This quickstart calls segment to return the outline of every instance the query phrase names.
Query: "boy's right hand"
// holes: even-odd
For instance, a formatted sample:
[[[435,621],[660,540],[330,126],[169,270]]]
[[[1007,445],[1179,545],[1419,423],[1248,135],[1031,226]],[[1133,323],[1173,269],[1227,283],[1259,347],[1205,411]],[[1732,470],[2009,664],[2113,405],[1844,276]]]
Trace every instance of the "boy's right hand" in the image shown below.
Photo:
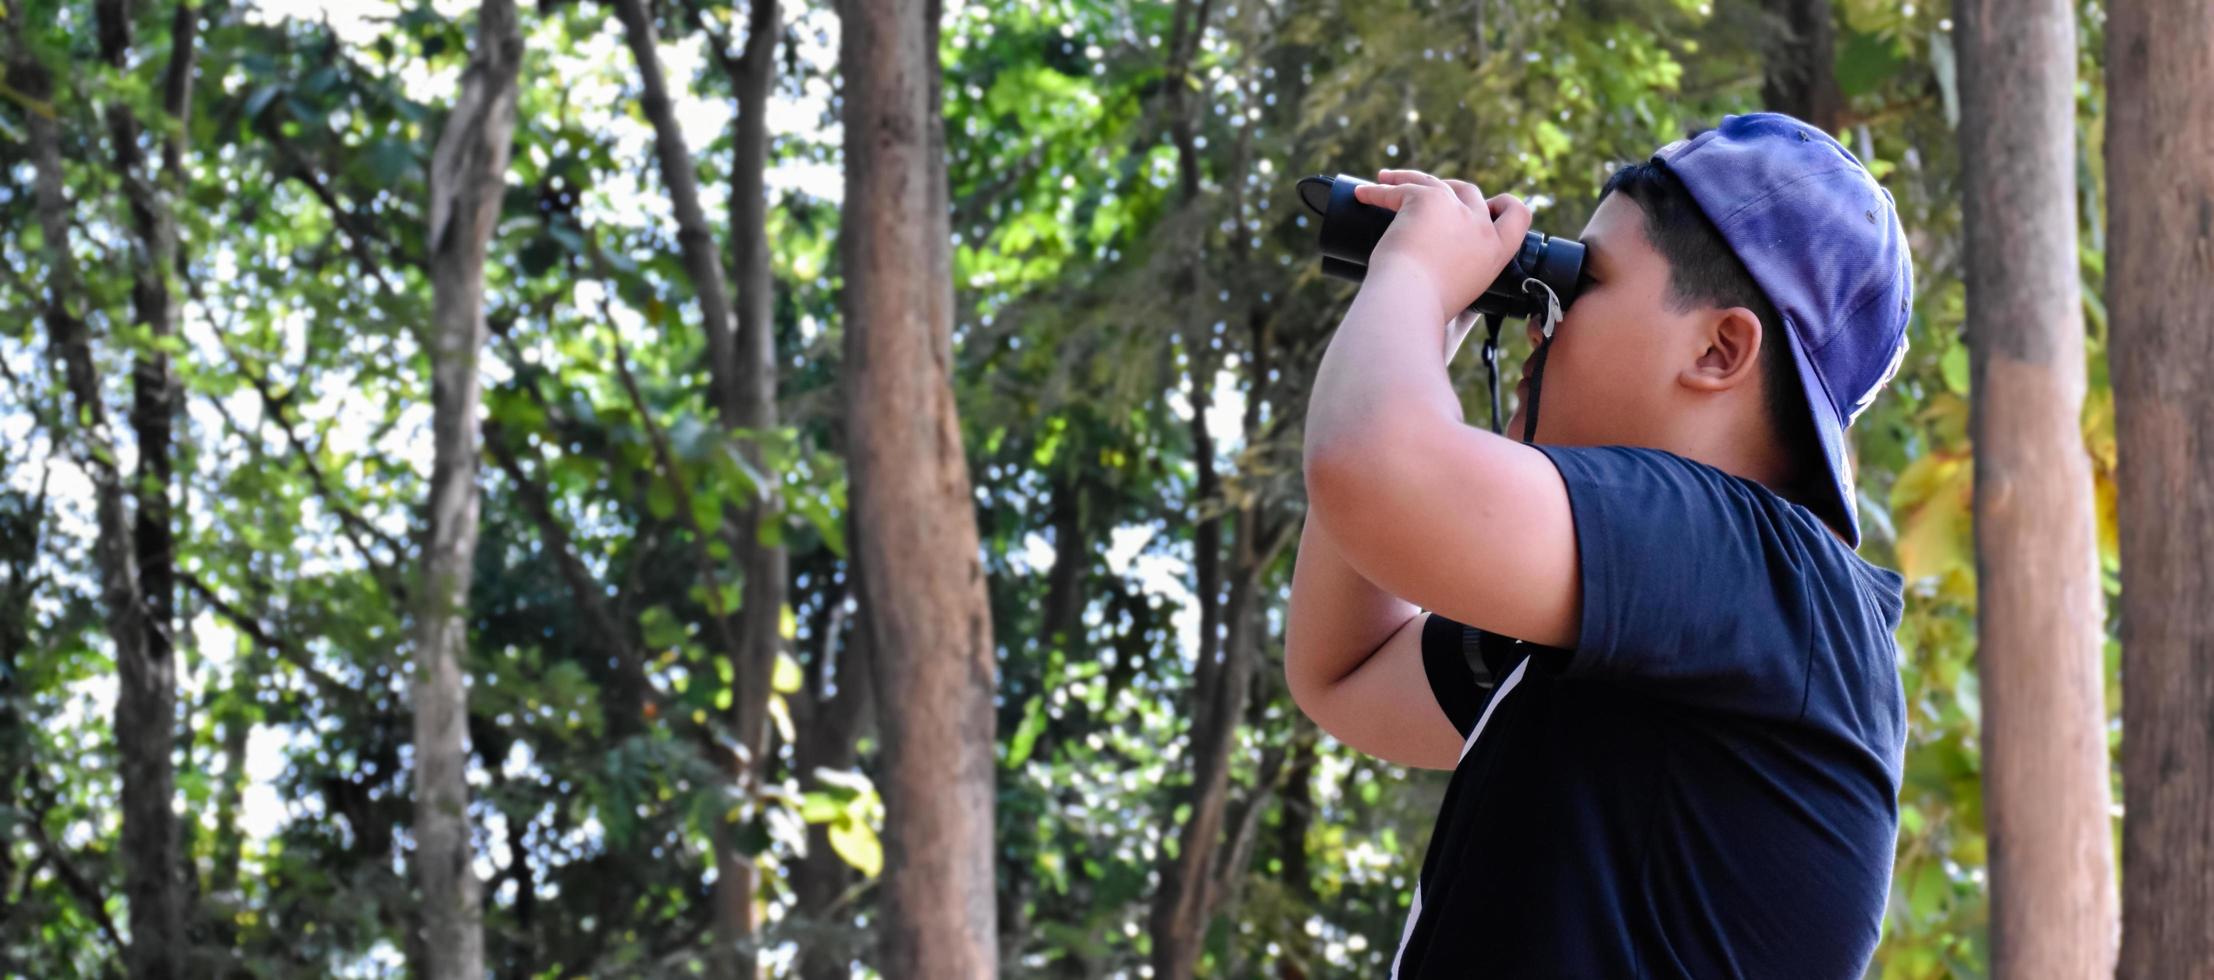
[[[1486,290],[1516,253],[1533,221],[1529,206],[1510,193],[1486,200],[1475,185],[1461,180],[1444,180],[1416,170],[1383,170],[1375,184],[1356,186],[1355,198],[1362,203],[1383,207],[1398,214],[1372,251],[1369,263],[1371,271],[1390,266],[1409,268],[1428,281],[1442,310],[1464,311]]]

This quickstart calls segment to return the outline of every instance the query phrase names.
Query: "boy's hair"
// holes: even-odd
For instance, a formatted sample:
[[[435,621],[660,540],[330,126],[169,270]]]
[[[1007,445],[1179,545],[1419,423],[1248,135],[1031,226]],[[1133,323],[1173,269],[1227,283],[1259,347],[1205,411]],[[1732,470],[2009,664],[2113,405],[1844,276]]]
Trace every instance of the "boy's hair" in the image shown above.
[[[1819,499],[1813,482],[1822,471],[1811,455],[1820,451],[1789,350],[1784,325],[1775,307],[1680,180],[1662,164],[1642,161],[1620,167],[1604,182],[1599,201],[1618,191],[1637,203],[1643,213],[1646,239],[1671,267],[1667,299],[1673,312],[1685,312],[1697,307],[1743,307],[1755,313],[1762,327],[1761,369],[1766,417],[1787,457],[1787,485],[1772,488],[1780,495],[1803,504]]]

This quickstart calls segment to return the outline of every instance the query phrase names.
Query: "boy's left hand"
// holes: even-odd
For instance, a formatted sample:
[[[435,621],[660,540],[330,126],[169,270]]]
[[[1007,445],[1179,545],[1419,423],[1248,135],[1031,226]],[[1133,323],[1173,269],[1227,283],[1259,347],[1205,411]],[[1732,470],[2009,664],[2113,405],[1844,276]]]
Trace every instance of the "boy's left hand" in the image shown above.
[[[1373,270],[1390,266],[1412,270],[1428,281],[1443,311],[1456,317],[1480,296],[1512,258],[1532,224],[1532,213],[1525,203],[1508,193],[1485,199],[1475,185],[1462,180],[1444,180],[1416,170],[1382,170],[1376,184],[1356,187],[1355,200],[1399,212],[1372,252],[1368,266]]]

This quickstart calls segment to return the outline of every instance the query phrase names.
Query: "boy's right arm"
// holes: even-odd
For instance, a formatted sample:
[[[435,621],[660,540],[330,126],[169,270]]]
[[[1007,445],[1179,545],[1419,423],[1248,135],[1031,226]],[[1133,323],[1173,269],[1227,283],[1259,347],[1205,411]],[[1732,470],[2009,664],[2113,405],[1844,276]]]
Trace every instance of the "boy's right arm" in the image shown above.
[[[1296,557],[1286,641],[1285,673],[1294,702],[1327,733],[1355,749],[1400,765],[1451,770],[1457,763],[1463,738],[1438,703],[1425,672],[1421,644],[1428,613],[1380,589],[1349,566],[1318,521],[1307,517]]]

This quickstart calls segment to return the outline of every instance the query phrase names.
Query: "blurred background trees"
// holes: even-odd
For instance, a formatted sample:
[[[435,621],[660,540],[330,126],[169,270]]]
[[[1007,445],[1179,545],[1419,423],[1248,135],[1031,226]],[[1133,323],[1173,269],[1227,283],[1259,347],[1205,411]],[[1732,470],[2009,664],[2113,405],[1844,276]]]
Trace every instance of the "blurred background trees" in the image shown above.
[[[1836,132],[1894,192],[1919,277],[1907,363],[1856,428],[1867,556],[1910,580],[1900,642],[1911,729],[1882,977],[1983,976],[1991,963],[1971,405],[1982,377],[1968,346],[1961,60],[1952,11],[1901,0],[1465,0],[780,4],[764,0],[326,4],[289,0],[4,0],[0,56],[0,975],[424,974],[452,950],[445,910],[478,904],[483,967],[499,976],[915,974],[981,954],[1009,976],[1357,976],[1385,970],[1445,779],[1356,756],[1307,724],[1281,686],[1283,606],[1303,503],[1296,450],[1311,370],[1351,291],[1320,276],[1293,180],[1411,165],[1530,196],[1544,231],[1576,234],[1606,173],[1727,112],[1781,107]],[[2207,716],[2207,668],[2194,659],[2192,550],[2158,524],[2195,451],[2169,448],[2120,509],[2109,323],[2165,324],[2134,368],[2147,406],[2182,405],[2207,359],[2175,290],[2204,283],[2205,126],[2129,151],[2107,142],[2107,70],[2189,108],[2180,45],[2208,27],[2180,1],[2139,3],[2132,42],[2110,41],[2104,4],[2076,5],[2066,173],[2085,361],[2079,425],[2095,539],[2104,744],[2120,749],[2120,614],[2146,632],[2147,739]],[[2116,798],[2174,815],[2167,835],[2200,850],[2121,848],[2130,874],[2183,852],[2175,883],[2140,906],[2188,934],[2206,900],[2206,765],[2170,800],[2168,762],[2147,758]],[[2112,224],[2176,260],[2108,312],[2108,160],[2169,174]],[[2119,509],[2141,523],[2145,607],[2121,597]],[[476,495],[473,548],[444,524],[464,483]],[[459,711],[437,739],[419,726],[428,691]],[[2163,408],[2144,408],[2142,438],[2181,446]],[[1488,413],[1476,365],[1459,364],[1472,421]],[[500,73],[513,71],[511,139],[499,140]],[[435,797],[416,783],[441,757],[455,764]],[[446,884],[417,869],[449,853]]]

